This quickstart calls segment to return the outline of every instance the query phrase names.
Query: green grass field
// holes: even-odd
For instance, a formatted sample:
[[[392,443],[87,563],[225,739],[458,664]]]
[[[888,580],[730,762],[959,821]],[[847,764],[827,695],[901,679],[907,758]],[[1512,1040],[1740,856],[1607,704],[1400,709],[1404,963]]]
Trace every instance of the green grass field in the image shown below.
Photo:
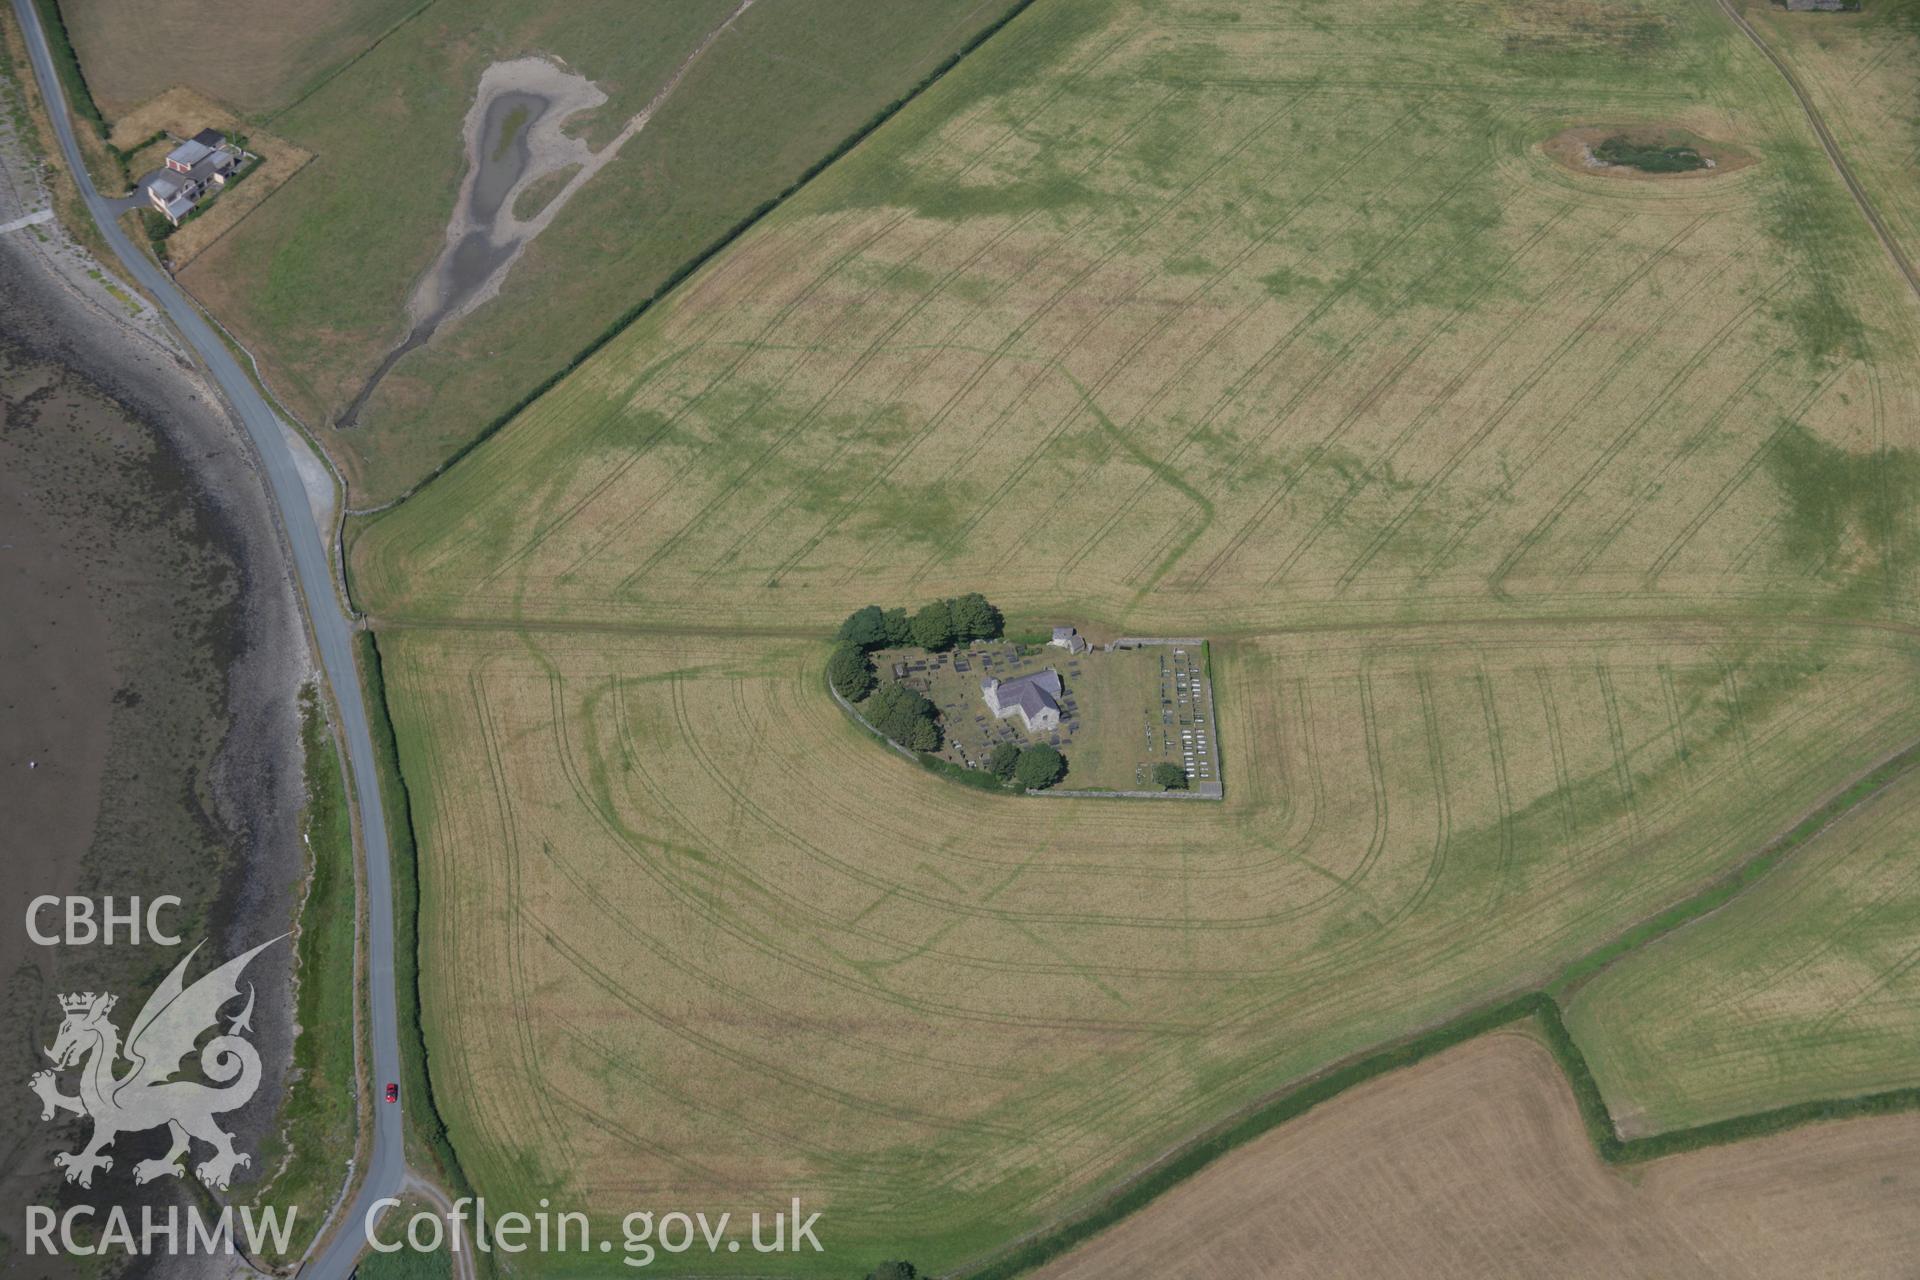
[[[1145,0],[1051,0],[1036,5],[444,476],[355,532],[352,585],[378,630],[421,844],[426,1035],[450,1136],[475,1187],[502,1202],[548,1196],[606,1213],[648,1199],[751,1210],[777,1187],[824,1209],[832,1251],[807,1274],[843,1275],[903,1249],[941,1273],[1089,1206],[1156,1155],[1340,1059],[1546,982],[1726,879],[1920,733],[1915,681],[1915,302],[1820,150],[1786,83],[1713,5],[1378,0],[1290,9]],[[1218,806],[1027,800],[954,787],[877,746],[826,697],[820,670],[834,625],[865,599],[927,599],[976,589],[1007,610],[1010,634],[1064,618],[1103,631],[1210,635],[1227,799]],[[1758,159],[1713,177],[1627,178],[1574,171],[1540,144],[1583,126],[1683,130]],[[1837,1078],[1801,1049],[1776,1055],[1809,1089]]]
[[[1616,964],[1580,991],[1568,1014],[1612,1109],[1637,1132],[1659,1131],[1816,1099],[1867,1093],[1915,1083],[1915,1038],[1920,1035],[1920,940],[1920,782],[1910,776],[1841,819],[1782,868],[1723,910]]]
[[[1005,12],[1009,0],[757,4],[698,62],[650,123],[531,246],[496,299],[396,367],[351,434],[329,428],[406,328],[406,297],[439,251],[465,167],[460,130],[482,70],[493,60],[539,52],[559,57],[610,96],[579,128],[597,146],[649,101],[684,56],[735,7],[737,0],[701,0],[636,8],[619,0],[552,5],[490,0],[483,4],[427,6],[364,56],[270,119],[274,131],[316,154],[315,162],[190,266],[181,278],[260,356],[273,389],[317,431],[353,483],[356,504],[388,499],[420,480],[568,362],[618,317]]]

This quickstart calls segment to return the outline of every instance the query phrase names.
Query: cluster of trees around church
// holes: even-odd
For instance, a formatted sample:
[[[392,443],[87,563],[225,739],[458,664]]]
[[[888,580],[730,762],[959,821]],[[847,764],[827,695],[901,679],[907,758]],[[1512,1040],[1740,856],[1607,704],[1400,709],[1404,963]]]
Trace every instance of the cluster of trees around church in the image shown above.
[[[977,592],[929,603],[910,616],[904,607],[885,610],[870,604],[849,615],[838,632],[837,642],[868,652],[878,648],[911,645],[935,652],[978,639],[992,639],[1001,636],[1004,624],[1000,611]]]
[[[937,652],[978,639],[992,639],[1001,636],[1005,622],[999,610],[978,593],[931,602],[911,615],[903,608],[884,609],[870,604],[850,614],[838,630],[835,648],[828,661],[828,676],[836,692],[856,703],[871,694],[877,682],[869,654],[878,648],[912,646]],[[938,748],[920,748],[906,738],[887,734],[900,744],[924,751]],[[867,719],[878,728],[882,727],[869,712]]]
[[[875,691],[860,709],[869,724],[890,739],[914,751],[933,752],[941,747],[942,734],[934,704],[917,691],[901,684],[888,684]]]
[[[1066,768],[1065,758],[1056,748],[1047,744],[1037,744],[1023,748],[1011,742],[1003,742],[994,747],[987,760],[987,768],[1004,782],[1017,782],[1028,790],[1041,790],[1052,786],[1064,775]]]
[[[937,652],[978,639],[994,639],[1002,636],[1005,621],[999,610],[977,592],[933,602],[910,614],[903,608],[885,609],[869,604],[849,615],[840,628],[826,669],[831,686],[845,699],[858,704],[867,723],[893,741],[916,752],[937,752],[943,740],[935,705],[916,690],[900,684],[879,685],[870,655],[876,649],[911,646]],[[1003,782],[1037,790],[1054,785],[1067,771],[1064,756],[1051,745],[1039,744],[1023,748],[1009,742],[995,746],[986,767]]]

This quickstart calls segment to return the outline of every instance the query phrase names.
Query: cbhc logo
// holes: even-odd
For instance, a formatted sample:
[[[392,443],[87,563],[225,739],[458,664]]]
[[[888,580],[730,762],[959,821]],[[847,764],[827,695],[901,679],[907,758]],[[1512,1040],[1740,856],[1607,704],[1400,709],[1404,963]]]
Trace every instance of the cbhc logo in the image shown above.
[[[125,907],[116,907],[116,898],[109,896],[96,901],[86,897],[42,895],[31,900],[26,911],[26,929],[30,940],[41,946],[115,944],[116,934],[123,933],[126,944],[138,945],[142,940],[142,926],[150,943],[166,946],[179,945],[180,937],[162,931],[158,915],[163,908],[178,908],[182,900],[169,894],[148,901],[143,914],[140,897],[127,898]],[[54,919],[61,932],[52,934],[42,933],[40,921],[53,908],[61,909]]]

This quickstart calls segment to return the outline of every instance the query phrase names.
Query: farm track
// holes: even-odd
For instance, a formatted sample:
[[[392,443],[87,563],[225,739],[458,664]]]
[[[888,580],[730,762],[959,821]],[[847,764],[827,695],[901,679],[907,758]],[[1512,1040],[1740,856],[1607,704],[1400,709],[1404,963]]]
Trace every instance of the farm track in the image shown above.
[[[1847,162],[1845,156],[1809,93],[1789,65],[1759,34],[1740,11],[1736,0],[1717,0],[1718,6],[1727,17],[1766,58],[1785,81],[1797,99],[1831,164],[1896,267],[1904,278],[1916,300],[1920,302],[1920,274],[1894,236]]]
[[[1920,622],[1833,614],[1772,613],[1767,615],[1679,610],[1632,613],[1575,611],[1479,617],[1312,622],[1282,627],[1222,625],[1210,628],[1210,639],[1251,640],[1313,634],[1379,633],[1410,634],[1485,631],[1511,628],[1609,626],[1660,628],[1683,624],[1762,633],[1786,628],[1843,629],[1920,638]],[[568,620],[541,619],[411,618],[401,615],[367,616],[367,628],[374,631],[428,631],[621,635],[700,638],[832,639],[834,627],[709,626],[674,622],[652,623],[600,619]]]

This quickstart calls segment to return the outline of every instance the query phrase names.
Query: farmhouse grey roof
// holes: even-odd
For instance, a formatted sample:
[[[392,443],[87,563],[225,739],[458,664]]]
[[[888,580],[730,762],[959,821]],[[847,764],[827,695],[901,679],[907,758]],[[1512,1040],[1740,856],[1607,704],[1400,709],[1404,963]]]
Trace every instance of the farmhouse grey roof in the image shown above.
[[[195,135],[191,141],[202,145],[210,149],[222,146],[226,141],[225,135],[218,130],[211,128],[205,128]]]
[[[982,693],[993,692],[1001,708],[1018,708],[1030,719],[1047,710],[1059,711],[1058,698],[1063,688],[1060,677],[1051,667],[1043,670],[1002,682],[990,677],[982,680]]]
[[[205,158],[214,149],[196,139],[183,142],[169,153],[166,158],[169,165],[189,168]]]

